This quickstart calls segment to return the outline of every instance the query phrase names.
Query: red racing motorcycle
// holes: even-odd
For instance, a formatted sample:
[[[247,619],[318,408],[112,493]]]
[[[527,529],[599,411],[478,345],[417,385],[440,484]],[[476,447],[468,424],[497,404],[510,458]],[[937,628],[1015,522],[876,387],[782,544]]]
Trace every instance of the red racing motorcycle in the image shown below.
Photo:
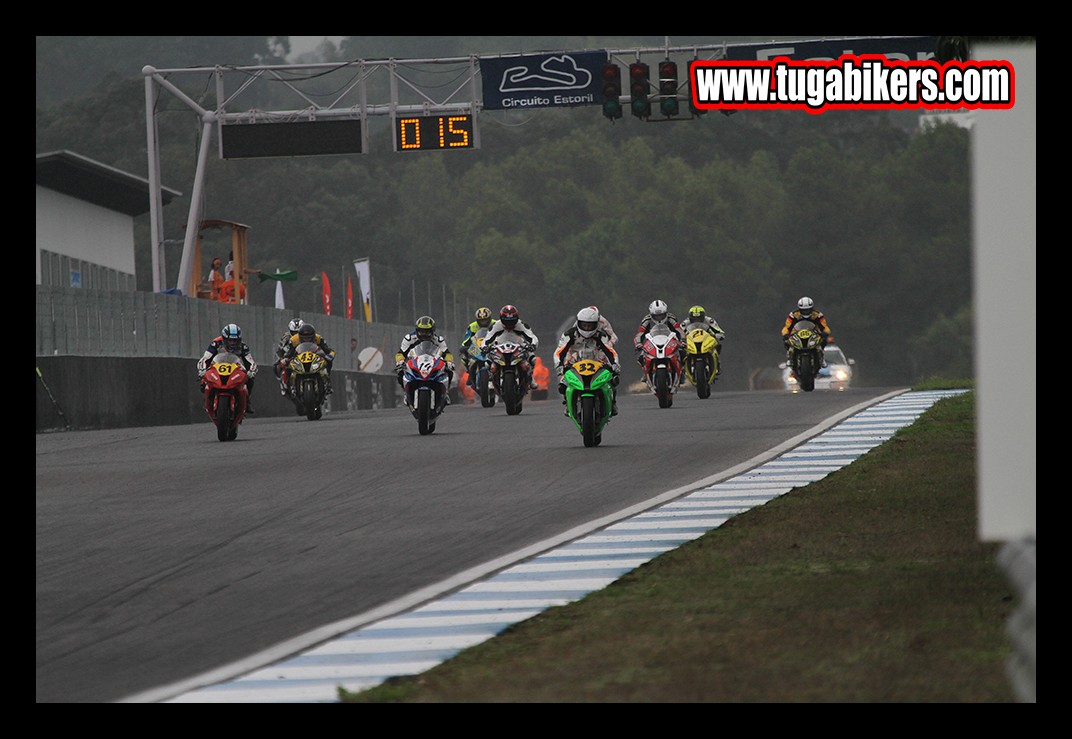
[[[642,348],[641,361],[644,372],[644,381],[649,390],[658,397],[660,408],[672,407],[674,395],[679,387],[682,368],[679,352],[680,342],[677,334],[664,324],[656,324],[645,336]]]
[[[247,374],[246,367],[238,356],[232,353],[220,352],[215,355],[201,380],[205,399],[205,410],[216,426],[218,441],[231,441],[237,437],[237,430],[245,415],[248,401]]]

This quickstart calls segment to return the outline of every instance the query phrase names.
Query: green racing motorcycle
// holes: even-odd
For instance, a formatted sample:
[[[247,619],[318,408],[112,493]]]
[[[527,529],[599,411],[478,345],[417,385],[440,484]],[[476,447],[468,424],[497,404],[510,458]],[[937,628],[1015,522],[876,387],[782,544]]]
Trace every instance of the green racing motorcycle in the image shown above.
[[[563,381],[566,386],[565,399],[567,413],[581,433],[585,447],[597,446],[601,443],[603,431],[610,419],[613,405],[613,374],[602,362],[594,359],[581,359],[568,365],[563,373]]]

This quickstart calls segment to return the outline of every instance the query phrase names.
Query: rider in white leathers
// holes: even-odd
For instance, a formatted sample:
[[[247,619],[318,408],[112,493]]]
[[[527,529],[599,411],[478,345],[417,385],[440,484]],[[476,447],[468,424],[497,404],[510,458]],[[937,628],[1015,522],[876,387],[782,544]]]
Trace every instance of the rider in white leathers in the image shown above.
[[[555,353],[555,367],[558,377],[558,392],[565,397],[566,388],[563,377],[567,365],[581,358],[597,359],[604,362],[612,372],[613,397],[612,416],[617,415],[616,396],[621,370],[617,354],[613,346],[613,342],[602,326],[605,322],[609,327],[609,322],[601,321],[601,316],[596,306],[590,306],[580,310],[573,325],[560,337]]]
[[[533,372],[535,353],[539,341],[535,333],[528,324],[520,319],[518,311],[514,305],[503,305],[498,320],[493,323],[486,336],[483,345],[485,352],[494,345],[512,341],[528,348],[528,375],[525,379],[525,388],[531,388],[533,384]]]

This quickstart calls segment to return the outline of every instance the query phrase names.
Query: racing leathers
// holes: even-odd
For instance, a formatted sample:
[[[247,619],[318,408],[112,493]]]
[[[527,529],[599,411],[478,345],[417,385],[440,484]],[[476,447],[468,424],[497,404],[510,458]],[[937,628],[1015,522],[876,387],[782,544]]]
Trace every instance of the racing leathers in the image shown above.
[[[645,315],[642,319],[633,340],[635,360],[639,366],[644,366],[643,356],[644,352],[643,348],[646,335],[651,330],[653,326],[659,323],[665,323],[676,335],[679,341],[679,353],[680,365],[684,368],[686,350],[684,330],[674,314],[667,312],[665,320],[655,321],[650,313]],[[684,375],[684,369],[682,369],[682,379]]]
[[[436,345],[436,355],[442,357],[446,363],[448,378],[447,388],[449,392],[453,380],[455,369],[454,358],[448,347],[444,337],[434,332],[431,339],[418,337],[416,330],[405,335],[401,341],[395,356],[395,371],[398,379],[399,385],[404,387],[404,375],[405,365],[412,349],[424,341],[430,341]]]
[[[495,320],[484,339],[483,345],[486,355],[489,348],[497,344],[512,342],[516,343],[528,348],[528,356],[526,361],[527,373],[525,377],[523,386],[526,390],[532,387],[535,352],[539,342],[535,333],[526,322],[519,320],[513,328],[509,328],[500,320]]]
[[[792,354],[788,337],[797,323],[801,321],[811,321],[818,327],[823,336],[823,346],[830,342],[832,333],[823,312],[815,309],[808,312],[803,312],[799,310],[794,310],[789,313],[781,330],[781,334],[786,351],[787,361],[791,366]],[[825,352],[819,352],[823,368],[826,367]]]
[[[281,360],[284,366],[289,363],[290,359],[295,355],[297,347],[303,343],[314,343],[325,355],[327,362],[327,377],[325,385],[325,395],[329,395],[333,392],[331,375],[333,363],[336,357],[336,351],[328,345],[322,335],[316,332],[312,338],[304,337],[299,333],[295,333],[285,346],[285,350]]]
[[[217,336],[210,342],[202,356],[197,363],[197,372],[199,381],[203,390],[204,386],[203,378],[213,357],[222,352],[235,354],[242,360],[246,367],[247,380],[246,385],[247,390],[247,412],[252,413],[252,405],[248,398],[251,398],[255,377],[258,371],[258,366],[249,347],[245,342],[239,341],[231,346],[227,346],[222,336]]]
[[[475,378],[472,369],[473,358],[470,354],[471,347],[475,353],[478,348],[474,343],[478,332],[484,329],[490,330],[490,325],[482,327],[478,321],[473,321],[468,326],[466,332],[460,345],[458,359],[463,365],[465,369],[470,375],[468,384],[475,387]]]
[[[298,332],[289,330],[280,337],[275,351],[277,359],[274,365],[274,371],[276,376],[279,380],[281,388],[281,394],[285,395],[289,394],[289,387],[286,360],[287,355],[290,348],[292,338],[296,336]]]
[[[718,346],[716,352],[720,358],[724,351],[726,334],[717,322],[712,316],[707,315],[700,321],[692,318],[683,326],[682,331],[686,336],[692,328],[702,326],[718,340]],[[722,370],[722,364],[719,360],[718,365],[717,374],[721,374]]]
[[[621,369],[617,354],[608,335],[600,328],[592,336],[587,338],[578,333],[578,328],[575,322],[560,338],[554,355],[559,394],[563,396],[564,405],[566,388],[563,378],[567,366],[581,359],[595,359],[604,363],[612,372],[613,399],[612,416],[617,415],[616,394],[620,379]]]

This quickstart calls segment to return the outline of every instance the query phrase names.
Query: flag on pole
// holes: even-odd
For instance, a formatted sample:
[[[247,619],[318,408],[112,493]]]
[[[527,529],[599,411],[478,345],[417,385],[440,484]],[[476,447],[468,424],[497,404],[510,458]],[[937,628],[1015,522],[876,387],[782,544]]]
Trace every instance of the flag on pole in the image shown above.
[[[354,264],[359,280],[359,286],[364,312],[365,320],[371,322],[372,318],[372,304],[370,262],[368,258],[355,260]]]
[[[322,271],[321,280],[323,305],[325,314],[331,316],[331,293],[329,279],[327,273]]]
[[[276,285],[275,300],[275,308],[280,310],[285,309],[283,289],[283,285],[282,281],[277,281]]]
[[[298,272],[291,270],[285,271],[281,271],[277,270],[274,274],[270,273],[257,272],[258,279],[262,282],[266,280],[285,281],[296,281],[298,278]]]
[[[346,311],[346,319],[353,319],[353,291],[352,280],[348,275],[347,280],[347,288]]]

